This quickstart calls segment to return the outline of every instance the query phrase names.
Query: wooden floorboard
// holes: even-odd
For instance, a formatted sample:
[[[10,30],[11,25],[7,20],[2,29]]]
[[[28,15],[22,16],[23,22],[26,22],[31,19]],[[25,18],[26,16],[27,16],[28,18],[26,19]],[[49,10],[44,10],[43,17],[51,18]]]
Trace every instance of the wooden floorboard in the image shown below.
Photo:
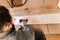
[[[47,40],[60,40],[60,34],[52,34],[50,35],[46,35]]]

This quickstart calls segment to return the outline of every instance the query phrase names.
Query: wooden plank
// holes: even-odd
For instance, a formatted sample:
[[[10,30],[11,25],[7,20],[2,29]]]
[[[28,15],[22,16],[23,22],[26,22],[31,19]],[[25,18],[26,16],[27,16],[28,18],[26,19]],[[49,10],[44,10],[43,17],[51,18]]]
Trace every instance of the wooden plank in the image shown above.
[[[49,30],[49,34],[60,34],[60,24],[52,24],[48,25]]]

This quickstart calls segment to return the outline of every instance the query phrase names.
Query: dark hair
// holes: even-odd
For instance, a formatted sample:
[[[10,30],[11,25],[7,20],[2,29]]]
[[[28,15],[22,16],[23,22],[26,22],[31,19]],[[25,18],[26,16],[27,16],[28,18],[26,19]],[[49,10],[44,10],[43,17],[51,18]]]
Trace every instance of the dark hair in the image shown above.
[[[22,22],[24,19],[20,19],[22,20],[19,20],[19,22]],[[29,20],[27,18],[26,20],[25,18],[26,22]]]
[[[6,7],[2,6],[0,6],[0,29],[2,29],[4,24],[7,23],[11,23],[12,22],[12,18],[10,14],[8,9]]]

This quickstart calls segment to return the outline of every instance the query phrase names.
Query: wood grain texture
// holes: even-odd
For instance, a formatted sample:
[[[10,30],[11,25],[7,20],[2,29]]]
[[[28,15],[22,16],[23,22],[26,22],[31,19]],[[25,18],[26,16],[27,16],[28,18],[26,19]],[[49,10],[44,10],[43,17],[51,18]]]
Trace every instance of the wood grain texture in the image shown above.
[[[60,24],[52,24],[48,25],[49,30],[49,34],[60,34]]]
[[[49,34],[51,35],[46,35],[47,40],[60,40],[60,34]]]

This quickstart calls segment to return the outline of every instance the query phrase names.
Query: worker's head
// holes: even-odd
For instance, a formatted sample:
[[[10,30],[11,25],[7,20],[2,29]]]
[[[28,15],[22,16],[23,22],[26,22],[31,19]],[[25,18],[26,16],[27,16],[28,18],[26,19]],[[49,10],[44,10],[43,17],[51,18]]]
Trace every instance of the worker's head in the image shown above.
[[[12,27],[12,18],[10,14],[8,9],[3,6],[0,6],[0,32],[4,32],[9,31]]]

